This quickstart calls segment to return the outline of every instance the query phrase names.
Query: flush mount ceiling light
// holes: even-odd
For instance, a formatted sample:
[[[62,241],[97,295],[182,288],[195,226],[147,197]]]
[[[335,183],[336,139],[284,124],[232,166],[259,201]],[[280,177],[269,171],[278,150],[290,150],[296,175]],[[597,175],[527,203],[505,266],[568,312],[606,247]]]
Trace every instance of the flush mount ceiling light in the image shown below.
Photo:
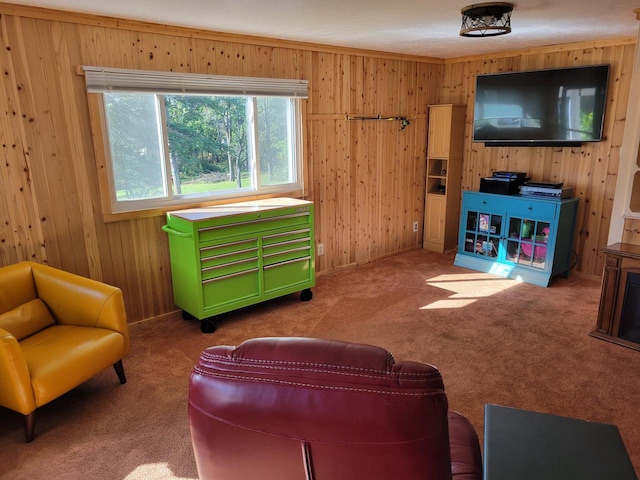
[[[510,22],[513,5],[509,3],[495,2],[490,3],[485,3],[469,5],[461,10],[462,18],[462,24],[460,32],[460,36],[475,37],[481,37],[494,36],[506,34],[511,32],[511,26]]]

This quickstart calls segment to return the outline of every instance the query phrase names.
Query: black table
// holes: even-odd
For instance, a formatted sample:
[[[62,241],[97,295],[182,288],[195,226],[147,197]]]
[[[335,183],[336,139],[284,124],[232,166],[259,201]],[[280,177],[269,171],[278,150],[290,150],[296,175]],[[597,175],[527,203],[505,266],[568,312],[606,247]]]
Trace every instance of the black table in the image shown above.
[[[635,472],[621,438],[618,428],[614,425],[586,421],[489,404],[485,404],[484,443],[484,480],[639,480]]]

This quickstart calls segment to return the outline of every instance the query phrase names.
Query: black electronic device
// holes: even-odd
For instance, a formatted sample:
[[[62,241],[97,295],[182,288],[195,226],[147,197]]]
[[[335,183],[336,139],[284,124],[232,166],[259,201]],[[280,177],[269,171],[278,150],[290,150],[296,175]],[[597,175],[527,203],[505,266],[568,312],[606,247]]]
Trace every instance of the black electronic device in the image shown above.
[[[526,176],[527,178],[527,173],[525,172],[499,171],[495,171],[494,173],[493,171],[492,177],[497,178],[520,179],[525,179]]]
[[[485,193],[491,193],[509,195],[514,195],[519,193],[519,188],[526,178],[512,178],[491,176],[493,177],[485,177],[480,179],[480,192]]]
[[[549,182],[529,181],[525,181],[524,185],[533,187],[537,187],[555,189],[559,189],[563,187],[563,182]]]
[[[525,184],[520,187],[520,194],[522,195],[537,196],[541,197],[564,198],[569,198],[573,197],[574,193],[574,187],[563,187],[561,186],[557,188],[537,186],[533,185]]]
[[[474,115],[473,142],[483,142],[488,146],[558,146],[579,145],[584,142],[601,141],[603,134],[603,124],[609,74],[609,65],[592,66],[480,75],[477,76]]]

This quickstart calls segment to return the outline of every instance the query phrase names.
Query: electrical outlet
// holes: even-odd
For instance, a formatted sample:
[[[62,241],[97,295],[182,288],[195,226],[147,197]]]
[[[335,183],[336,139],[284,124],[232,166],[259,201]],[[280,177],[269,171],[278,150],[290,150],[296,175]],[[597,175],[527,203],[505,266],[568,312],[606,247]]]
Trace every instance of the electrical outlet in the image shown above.
[[[317,248],[316,250],[317,256],[323,256],[324,254],[324,244],[320,243],[318,245],[317,243]]]
[[[413,222],[413,231],[414,233],[418,232],[418,229],[419,225],[418,221],[414,221],[416,222]]]

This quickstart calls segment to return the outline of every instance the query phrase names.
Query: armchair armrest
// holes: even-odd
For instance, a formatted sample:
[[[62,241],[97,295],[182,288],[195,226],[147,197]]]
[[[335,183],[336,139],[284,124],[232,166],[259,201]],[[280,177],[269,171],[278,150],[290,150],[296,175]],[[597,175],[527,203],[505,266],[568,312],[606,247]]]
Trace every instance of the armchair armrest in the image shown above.
[[[60,324],[74,325],[109,329],[120,333],[125,337],[127,353],[129,349],[129,340],[127,319],[122,291],[118,288],[98,281],[40,264],[32,263],[33,276],[39,298],[45,302],[56,320]]]
[[[34,399],[28,367],[18,342],[15,337],[5,330],[0,328],[0,405],[21,413],[27,415],[36,409],[35,399]]]

